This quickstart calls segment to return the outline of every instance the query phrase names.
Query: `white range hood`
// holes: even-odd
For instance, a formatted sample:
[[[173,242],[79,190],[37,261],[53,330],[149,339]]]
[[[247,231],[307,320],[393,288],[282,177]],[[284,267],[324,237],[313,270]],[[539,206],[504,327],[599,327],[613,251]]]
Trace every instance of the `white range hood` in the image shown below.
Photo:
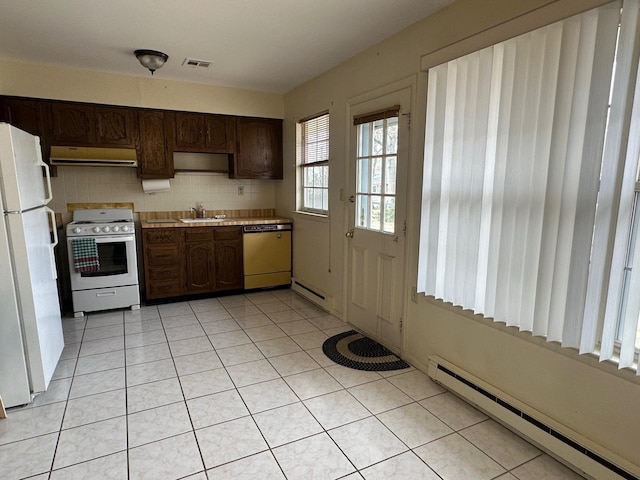
[[[50,161],[51,165],[60,166],[107,166],[130,167],[137,167],[137,163],[136,150],[131,148],[114,148],[82,147],[52,146],[50,154]]]

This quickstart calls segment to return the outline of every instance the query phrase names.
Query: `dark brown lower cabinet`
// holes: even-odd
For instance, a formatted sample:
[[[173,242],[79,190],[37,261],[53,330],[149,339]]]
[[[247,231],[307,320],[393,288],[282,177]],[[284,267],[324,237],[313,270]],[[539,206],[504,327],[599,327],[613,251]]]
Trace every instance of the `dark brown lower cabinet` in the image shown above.
[[[181,229],[151,229],[143,231],[143,241],[146,299],[153,299],[177,296],[181,295],[183,290],[183,245]]]
[[[242,227],[238,226],[219,227],[152,229],[143,230],[143,241],[146,295],[148,300],[186,295],[209,293],[226,290],[243,289]]]
[[[243,258],[242,231],[241,227],[219,227],[215,229],[215,284],[216,290],[221,290],[242,289],[244,285],[243,266]]]
[[[190,228],[185,230],[185,257],[186,279],[186,287],[185,294],[189,294],[206,293],[215,290],[215,266],[214,253],[213,228]]]

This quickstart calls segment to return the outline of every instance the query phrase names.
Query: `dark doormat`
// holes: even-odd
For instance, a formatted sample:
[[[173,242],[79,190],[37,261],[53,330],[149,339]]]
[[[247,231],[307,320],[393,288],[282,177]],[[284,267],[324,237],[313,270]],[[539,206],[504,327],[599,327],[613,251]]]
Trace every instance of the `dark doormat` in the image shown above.
[[[411,366],[403,361],[382,345],[354,330],[350,330],[328,338],[323,344],[322,350],[328,358],[341,365],[358,370],[375,371],[387,371],[408,368]]]

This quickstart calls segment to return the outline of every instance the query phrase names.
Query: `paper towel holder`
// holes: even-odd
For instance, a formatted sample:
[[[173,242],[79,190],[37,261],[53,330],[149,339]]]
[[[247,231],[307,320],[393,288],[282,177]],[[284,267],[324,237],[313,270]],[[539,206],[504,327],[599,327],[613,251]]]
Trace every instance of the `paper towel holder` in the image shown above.
[[[142,179],[141,184],[144,194],[154,194],[169,191],[170,189],[170,179]]]

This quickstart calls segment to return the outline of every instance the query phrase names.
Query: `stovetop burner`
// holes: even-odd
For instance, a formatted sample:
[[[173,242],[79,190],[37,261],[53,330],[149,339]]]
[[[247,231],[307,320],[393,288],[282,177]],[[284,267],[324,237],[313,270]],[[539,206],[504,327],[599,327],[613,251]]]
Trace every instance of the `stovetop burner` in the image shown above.
[[[67,235],[71,237],[88,236],[112,235],[135,234],[135,228],[133,220],[133,214],[130,209],[116,208],[114,209],[102,209],[98,210],[94,209],[76,210],[73,214],[73,221],[67,225]]]

